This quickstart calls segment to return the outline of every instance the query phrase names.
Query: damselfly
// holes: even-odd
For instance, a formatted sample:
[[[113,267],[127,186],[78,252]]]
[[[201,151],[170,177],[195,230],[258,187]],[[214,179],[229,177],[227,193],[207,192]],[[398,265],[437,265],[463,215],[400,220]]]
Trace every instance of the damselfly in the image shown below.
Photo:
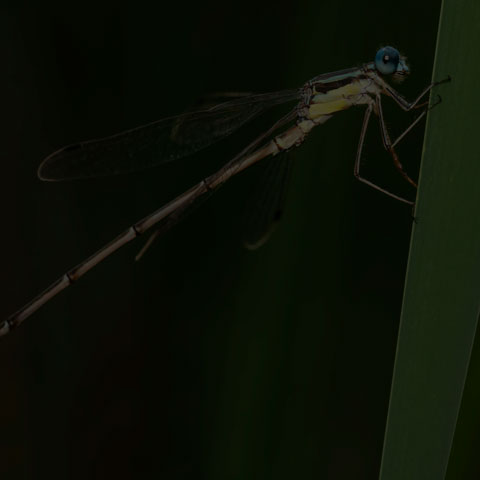
[[[160,120],[113,136],[67,146],[47,157],[39,167],[38,174],[41,180],[57,181],[123,173],[163,164],[192,154],[227,136],[272,106],[296,101],[295,107],[258,137],[218,171],[204,178],[197,184],[154,212],[137,222],[91,256],[70,270],[40,294],[0,324],[0,337],[16,327],[43,305],[119,248],[154,226],[160,227],[151,238],[173,225],[195,204],[215,191],[229,179],[246,168],[267,157],[274,157],[301,145],[313,128],[324,123],[337,112],[359,105],[366,106],[354,167],[354,176],[362,182],[387,195],[407,204],[414,203],[363,177],[359,171],[364,139],[372,112],[379,118],[382,141],[385,148],[391,155],[395,166],[405,180],[415,187],[415,183],[404,170],[395,151],[395,145],[420,121],[428,109],[428,102],[419,103],[438,82],[428,85],[413,102],[408,102],[385,79],[401,79],[410,73],[405,59],[394,47],[384,47],[377,51],[374,61],[363,66],[320,75],[306,82],[301,88],[272,93],[245,96],[231,100],[210,108]],[[404,111],[424,107],[423,111],[416,119],[395,141],[391,140],[384,121],[381,94],[391,97]],[[276,134],[283,127],[287,128]]]

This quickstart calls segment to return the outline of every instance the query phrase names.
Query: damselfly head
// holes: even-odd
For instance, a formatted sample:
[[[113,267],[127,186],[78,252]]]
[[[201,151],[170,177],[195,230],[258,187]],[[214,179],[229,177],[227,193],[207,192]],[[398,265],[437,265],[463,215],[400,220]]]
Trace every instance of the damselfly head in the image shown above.
[[[402,81],[409,72],[409,68],[406,62],[406,58],[399,53],[398,50],[390,46],[386,46],[377,51],[374,62],[375,68],[381,75],[388,76],[392,75],[396,81]]]

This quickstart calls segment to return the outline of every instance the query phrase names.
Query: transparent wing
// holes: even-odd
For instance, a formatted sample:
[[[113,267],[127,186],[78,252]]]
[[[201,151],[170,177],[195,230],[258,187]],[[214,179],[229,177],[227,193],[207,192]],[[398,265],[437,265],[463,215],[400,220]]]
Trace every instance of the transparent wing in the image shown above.
[[[291,154],[287,152],[279,156],[272,157],[264,160],[264,170],[247,204],[245,226],[245,231],[243,241],[245,248],[252,250],[256,249],[265,244],[268,239],[281,218],[284,210],[288,188],[290,181],[292,165],[293,165]]]
[[[285,196],[286,186],[282,186],[281,183],[287,183],[288,178],[285,178],[284,162],[278,157],[287,157],[287,153],[276,157],[259,159],[260,163],[266,165],[265,171],[267,175],[263,179],[262,185],[262,190],[257,189],[257,195],[254,197],[258,200],[258,193],[264,193],[265,184],[268,190],[276,196],[277,200]],[[223,176],[228,175],[228,177],[235,175],[236,167],[244,159],[249,155],[263,142],[272,135],[279,129],[286,125],[296,117],[296,110],[292,109],[289,113],[278,120],[266,131],[265,131],[240,152],[217,173]],[[192,202],[186,203],[159,223],[157,229],[150,237],[137,255],[136,260],[140,259],[156,239],[181,220],[202,202],[209,198],[216,190],[212,189],[192,201]],[[270,195],[265,196],[261,195],[259,200],[267,200],[266,204],[269,204]],[[267,215],[268,223],[271,223],[270,215]],[[282,177],[286,179],[284,182],[278,182]],[[253,206],[256,209],[258,201]],[[262,206],[265,206],[265,202],[262,202]],[[272,178],[277,181],[271,182]],[[255,221],[254,225],[259,225]],[[277,195],[279,191],[281,195]]]
[[[229,135],[259,114],[272,106],[299,99],[300,90],[288,90],[281,92],[243,96],[220,104],[211,108],[167,118],[111,136],[70,145],[53,153],[42,162],[38,170],[38,175],[42,180],[57,181],[110,175],[135,171],[173,161],[192,154]]]

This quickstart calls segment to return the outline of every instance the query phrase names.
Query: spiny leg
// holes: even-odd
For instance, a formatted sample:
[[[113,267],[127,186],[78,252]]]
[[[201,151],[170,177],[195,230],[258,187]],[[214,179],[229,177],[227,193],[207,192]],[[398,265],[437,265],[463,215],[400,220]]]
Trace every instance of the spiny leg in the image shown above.
[[[393,149],[414,127],[415,127],[426,114],[427,112],[435,107],[441,103],[441,98],[438,94],[437,96],[437,100],[431,105],[424,109],[424,110],[397,138],[392,144]],[[421,105],[425,105],[429,102],[425,102],[425,103]]]
[[[404,169],[393,147],[387,128],[385,124],[384,119],[380,95],[377,95],[376,100],[376,104],[378,112],[381,130],[382,138],[383,143],[385,148],[392,156],[394,164],[397,169],[405,180],[409,182],[412,186],[417,187],[417,185],[408,175]]]
[[[384,83],[384,87],[386,91],[393,99],[403,110],[408,111],[415,108],[420,108],[428,104],[428,101],[421,104],[419,104],[420,100],[428,93],[429,93],[432,88],[441,84],[446,83],[451,81],[451,77],[449,76],[444,79],[440,81],[433,82],[426,87],[418,96],[414,101],[410,102],[404,98],[392,87],[385,82]]]
[[[373,108],[373,104],[369,104],[367,108],[365,113],[363,122],[359,141],[357,151],[354,167],[354,175],[358,180],[383,193],[393,198],[402,202],[410,205],[414,205],[414,202],[394,194],[391,192],[385,189],[366,179],[360,175],[360,170],[361,158],[365,136]]]
[[[426,114],[428,110],[429,109],[425,109],[406,129],[402,132],[392,144],[391,147],[393,148],[411,131],[420,121]]]

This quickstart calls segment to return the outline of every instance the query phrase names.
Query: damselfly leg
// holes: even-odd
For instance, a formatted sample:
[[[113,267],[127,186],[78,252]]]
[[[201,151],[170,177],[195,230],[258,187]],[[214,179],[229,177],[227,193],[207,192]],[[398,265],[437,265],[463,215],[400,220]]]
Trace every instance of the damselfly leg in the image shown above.
[[[441,97],[437,94],[437,99],[433,104],[428,106],[429,102],[425,102],[421,105],[426,107],[416,119],[402,132],[392,144],[393,149],[420,121],[424,118],[428,111],[432,109],[441,103]]]
[[[366,109],[364,117],[359,141],[357,151],[354,167],[354,176],[360,181],[381,192],[390,197],[407,204],[412,205],[414,204],[414,202],[405,198],[395,194],[371,181],[360,175],[360,170],[363,147],[366,133],[368,125],[373,109],[373,104],[370,104]]]
[[[414,187],[417,187],[416,182],[410,178],[404,169],[394,148],[425,116],[427,112],[439,104],[442,100],[439,96],[433,104],[429,106],[429,100],[419,105],[418,103],[434,86],[451,81],[450,76],[441,81],[434,82],[427,86],[413,102],[407,102],[397,91],[390,87],[387,89],[391,96],[401,108],[407,111],[424,107],[424,111],[392,142],[384,119],[381,97],[378,93],[375,100],[375,111],[379,118],[382,141],[385,148],[391,155],[395,166],[404,179]],[[360,175],[361,160],[364,142],[369,120],[374,107],[369,105],[365,113],[360,137],[357,152],[354,169],[354,175],[358,180],[383,193],[404,203],[414,205],[415,202],[395,194]]]
[[[405,111],[409,111],[415,108],[420,108],[423,106],[428,105],[428,101],[423,104],[418,104],[420,100],[428,94],[434,87],[451,81],[451,77],[449,76],[444,79],[439,81],[430,83],[416,98],[413,102],[409,102],[392,87],[385,82],[383,82],[386,93]]]
[[[382,137],[383,144],[386,150],[391,154],[395,167],[406,181],[416,188],[417,184],[409,177],[400,161],[396,152],[393,147],[388,130],[385,124],[382,106],[380,94],[376,96],[376,105],[378,113],[381,133]]]

